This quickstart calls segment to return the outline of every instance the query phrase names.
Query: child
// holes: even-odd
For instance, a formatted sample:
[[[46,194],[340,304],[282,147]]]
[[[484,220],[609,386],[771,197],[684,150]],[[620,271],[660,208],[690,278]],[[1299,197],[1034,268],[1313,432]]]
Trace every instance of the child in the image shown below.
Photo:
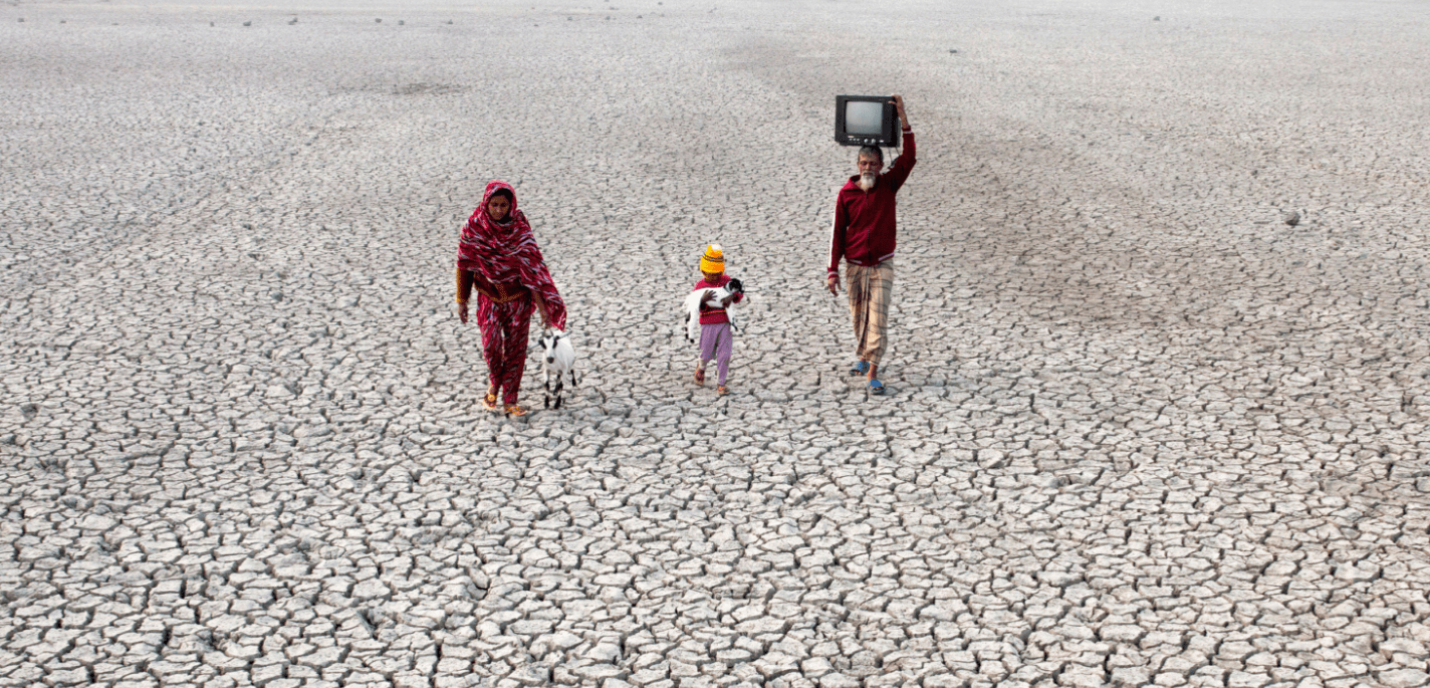
[[[705,366],[712,358],[716,360],[718,369],[718,381],[717,394],[727,395],[726,379],[733,345],[730,321],[725,309],[732,303],[738,303],[743,300],[743,294],[735,294],[725,298],[719,305],[701,304],[700,361],[693,376],[696,384],[703,386],[705,379]],[[724,273],[724,261],[721,247],[717,244],[710,244],[702,256],[699,266],[704,278],[695,285],[694,289],[711,291],[725,286],[732,279]]]

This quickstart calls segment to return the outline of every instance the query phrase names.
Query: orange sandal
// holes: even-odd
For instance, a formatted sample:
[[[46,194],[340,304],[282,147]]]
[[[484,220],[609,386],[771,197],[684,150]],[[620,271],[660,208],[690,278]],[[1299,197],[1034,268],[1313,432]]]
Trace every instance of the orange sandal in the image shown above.
[[[505,415],[509,417],[520,417],[528,415],[529,411],[526,407],[521,406],[518,404],[509,404],[505,406],[504,411]]]
[[[496,392],[488,392],[482,402],[482,407],[488,411],[497,411],[499,407],[498,405],[498,401]]]

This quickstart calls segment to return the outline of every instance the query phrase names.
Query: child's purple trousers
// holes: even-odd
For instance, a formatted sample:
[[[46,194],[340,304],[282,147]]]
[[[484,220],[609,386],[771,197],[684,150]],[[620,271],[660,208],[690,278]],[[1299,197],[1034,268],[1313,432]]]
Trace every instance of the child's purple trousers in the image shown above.
[[[725,385],[731,356],[733,349],[733,338],[729,323],[701,324],[700,355],[702,369],[712,358],[717,361],[718,371],[718,385]]]

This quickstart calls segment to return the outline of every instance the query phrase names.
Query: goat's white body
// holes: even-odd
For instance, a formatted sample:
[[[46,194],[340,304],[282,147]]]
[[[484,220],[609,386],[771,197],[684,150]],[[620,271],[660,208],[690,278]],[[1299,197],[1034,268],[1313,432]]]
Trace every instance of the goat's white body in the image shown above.
[[[692,342],[699,341],[701,296],[708,289],[695,289],[684,299],[684,308],[686,316],[687,339]],[[713,294],[703,301],[707,304],[718,304],[732,294],[727,288],[722,287],[713,289]],[[732,327],[736,324],[732,310],[736,303],[732,302],[725,310]]]
[[[560,408],[562,400],[562,391],[564,387],[564,376],[569,373],[573,387],[577,382],[574,366],[576,355],[567,335],[559,330],[547,330],[541,338],[543,353],[543,368],[545,380],[545,388],[548,393],[545,404],[550,408],[551,394],[556,396],[556,408]]]

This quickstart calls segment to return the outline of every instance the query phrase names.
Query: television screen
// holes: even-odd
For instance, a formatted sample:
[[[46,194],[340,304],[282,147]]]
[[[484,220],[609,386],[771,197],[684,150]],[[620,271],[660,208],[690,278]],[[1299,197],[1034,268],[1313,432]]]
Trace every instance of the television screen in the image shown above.
[[[884,103],[868,101],[846,101],[845,106],[845,131],[851,135],[881,136],[884,131],[883,117],[884,113]]]
[[[891,98],[887,96],[857,96],[841,95],[836,97],[835,139],[842,145],[857,146],[878,146],[891,147],[899,145],[899,130],[896,109]]]

